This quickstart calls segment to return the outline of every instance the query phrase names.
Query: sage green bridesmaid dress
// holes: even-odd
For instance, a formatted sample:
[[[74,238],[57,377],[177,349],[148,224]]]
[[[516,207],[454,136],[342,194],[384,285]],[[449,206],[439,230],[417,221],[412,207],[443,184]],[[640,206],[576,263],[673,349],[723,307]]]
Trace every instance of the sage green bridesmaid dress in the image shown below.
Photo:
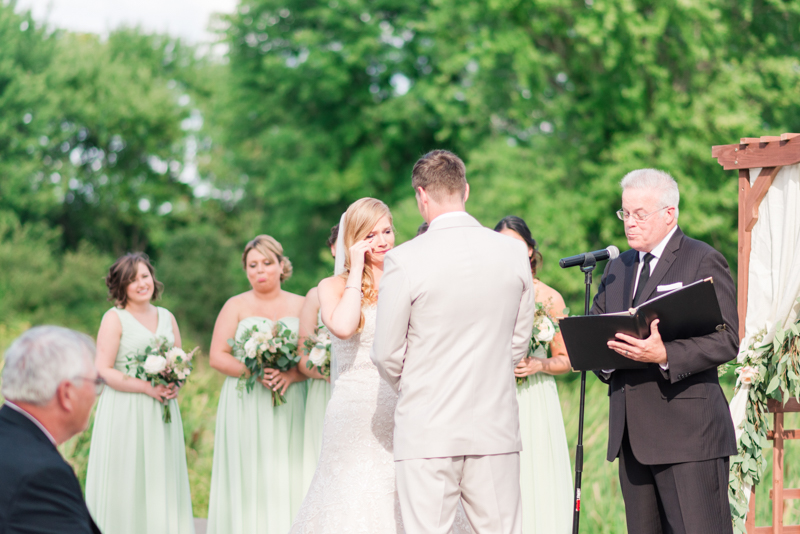
[[[321,451],[322,441],[322,434],[325,412],[331,396],[331,386],[328,381],[321,379],[309,379],[306,406],[304,429],[303,481],[303,496],[307,493],[315,472]],[[322,326],[320,314],[318,311],[318,326]]]
[[[103,532],[112,534],[136,534],[149,533],[172,534],[194,534],[194,526],[183,429],[180,411],[176,400],[169,400],[172,419],[172,423],[163,423],[162,404],[145,394],[121,392],[106,386],[97,404],[88,463],[86,482],[86,502],[95,522]],[[166,338],[170,344],[175,343],[170,313],[163,308],[158,308],[158,324],[155,335],[125,310],[112,308],[122,323],[122,333],[114,368],[126,374],[134,375],[125,368],[129,356],[142,351],[158,337]]]
[[[554,376],[544,373],[538,373],[528,377],[525,383],[517,386],[517,396],[519,407],[520,427],[523,449],[520,453],[521,491],[523,507],[523,533],[528,534],[569,534],[572,530],[573,483],[569,452],[559,399]],[[547,354],[542,346],[528,356],[546,359]]]
[[[331,385],[324,379],[309,379],[304,428],[303,475],[303,496],[307,492],[315,473],[321,450],[324,417],[328,402],[331,396]]]
[[[285,395],[287,403],[273,408],[270,390],[258,383],[251,392],[237,390],[238,377],[227,377],[221,391],[217,413],[207,532],[209,534],[286,534],[303,499],[303,442],[306,389],[306,382],[290,384]],[[239,322],[236,333],[236,340],[249,328],[268,319],[251,316]],[[279,320],[294,332],[298,330],[299,318],[287,317]]]

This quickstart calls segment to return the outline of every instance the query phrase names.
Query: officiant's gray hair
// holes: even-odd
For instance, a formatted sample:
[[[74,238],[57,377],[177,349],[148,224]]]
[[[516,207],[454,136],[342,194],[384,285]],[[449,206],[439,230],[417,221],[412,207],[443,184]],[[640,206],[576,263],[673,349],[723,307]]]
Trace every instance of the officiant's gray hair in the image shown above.
[[[669,173],[661,170],[649,168],[645,168],[632,171],[625,175],[620,184],[623,191],[627,189],[656,190],[660,192],[660,207],[675,207],[675,218],[678,219],[680,194],[677,183]]]
[[[65,381],[73,381],[89,375],[94,365],[95,345],[89,336],[66,328],[55,326],[38,326],[28,330],[15,340],[4,354],[5,361],[2,376],[2,396],[12,402],[17,401],[41,406],[49,402],[54,396],[59,385]]]

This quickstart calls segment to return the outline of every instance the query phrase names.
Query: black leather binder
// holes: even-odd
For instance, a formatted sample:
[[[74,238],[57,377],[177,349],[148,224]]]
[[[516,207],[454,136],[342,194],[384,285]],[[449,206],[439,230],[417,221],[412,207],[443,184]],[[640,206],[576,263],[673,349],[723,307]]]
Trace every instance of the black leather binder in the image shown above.
[[[660,318],[659,331],[664,342],[706,335],[727,327],[724,323],[714,288],[712,278],[706,278],[660,295],[634,308],[623,312],[590,316],[578,316],[562,318],[559,323],[572,366],[574,370],[629,369],[646,368],[649,364],[631,360],[608,348],[607,342],[615,338],[616,333],[624,333],[639,339],[644,339],[650,336],[650,322]]]

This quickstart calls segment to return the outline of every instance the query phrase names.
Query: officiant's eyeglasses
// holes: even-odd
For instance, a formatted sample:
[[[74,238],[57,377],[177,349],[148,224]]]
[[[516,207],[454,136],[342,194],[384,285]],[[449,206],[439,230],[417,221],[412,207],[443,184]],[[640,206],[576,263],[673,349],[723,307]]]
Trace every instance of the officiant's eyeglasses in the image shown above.
[[[99,374],[96,378],[81,376],[77,376],[72,379],[75,380],[79,380],[90,381],[94,383],[95,389],[95,393],[99,396],[102,392],[106,383],[106,382]]]
[[[652,212],[645,214],[641,215],[636,213],[631,214],[626,212],[622,209],[616,211],[616,214],[619,219],[624,221],[632,217],[635,221],[640,222],[644,222],[652,216],[662,210],[669,208],[669,206],[665,206]]]

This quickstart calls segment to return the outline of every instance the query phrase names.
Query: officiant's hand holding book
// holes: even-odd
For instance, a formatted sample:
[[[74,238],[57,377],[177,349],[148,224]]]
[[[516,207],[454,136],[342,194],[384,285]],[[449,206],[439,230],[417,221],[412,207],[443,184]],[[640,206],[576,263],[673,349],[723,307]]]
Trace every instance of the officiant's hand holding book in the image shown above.
[[[649,364],[627,358],[608,347],[608,341],[618,340],[617,333],[625,334],[637,339],[646,339],[650,334],[652,321],[658,319],[658,330],[664,343],[679,339],[685,339],[706,335],[727,327],[724,324],[711,277],[664,293],[628,311],[599,315],[561,318],[560,325],[573,368],[577,370],[626,369],[646,368]]]

